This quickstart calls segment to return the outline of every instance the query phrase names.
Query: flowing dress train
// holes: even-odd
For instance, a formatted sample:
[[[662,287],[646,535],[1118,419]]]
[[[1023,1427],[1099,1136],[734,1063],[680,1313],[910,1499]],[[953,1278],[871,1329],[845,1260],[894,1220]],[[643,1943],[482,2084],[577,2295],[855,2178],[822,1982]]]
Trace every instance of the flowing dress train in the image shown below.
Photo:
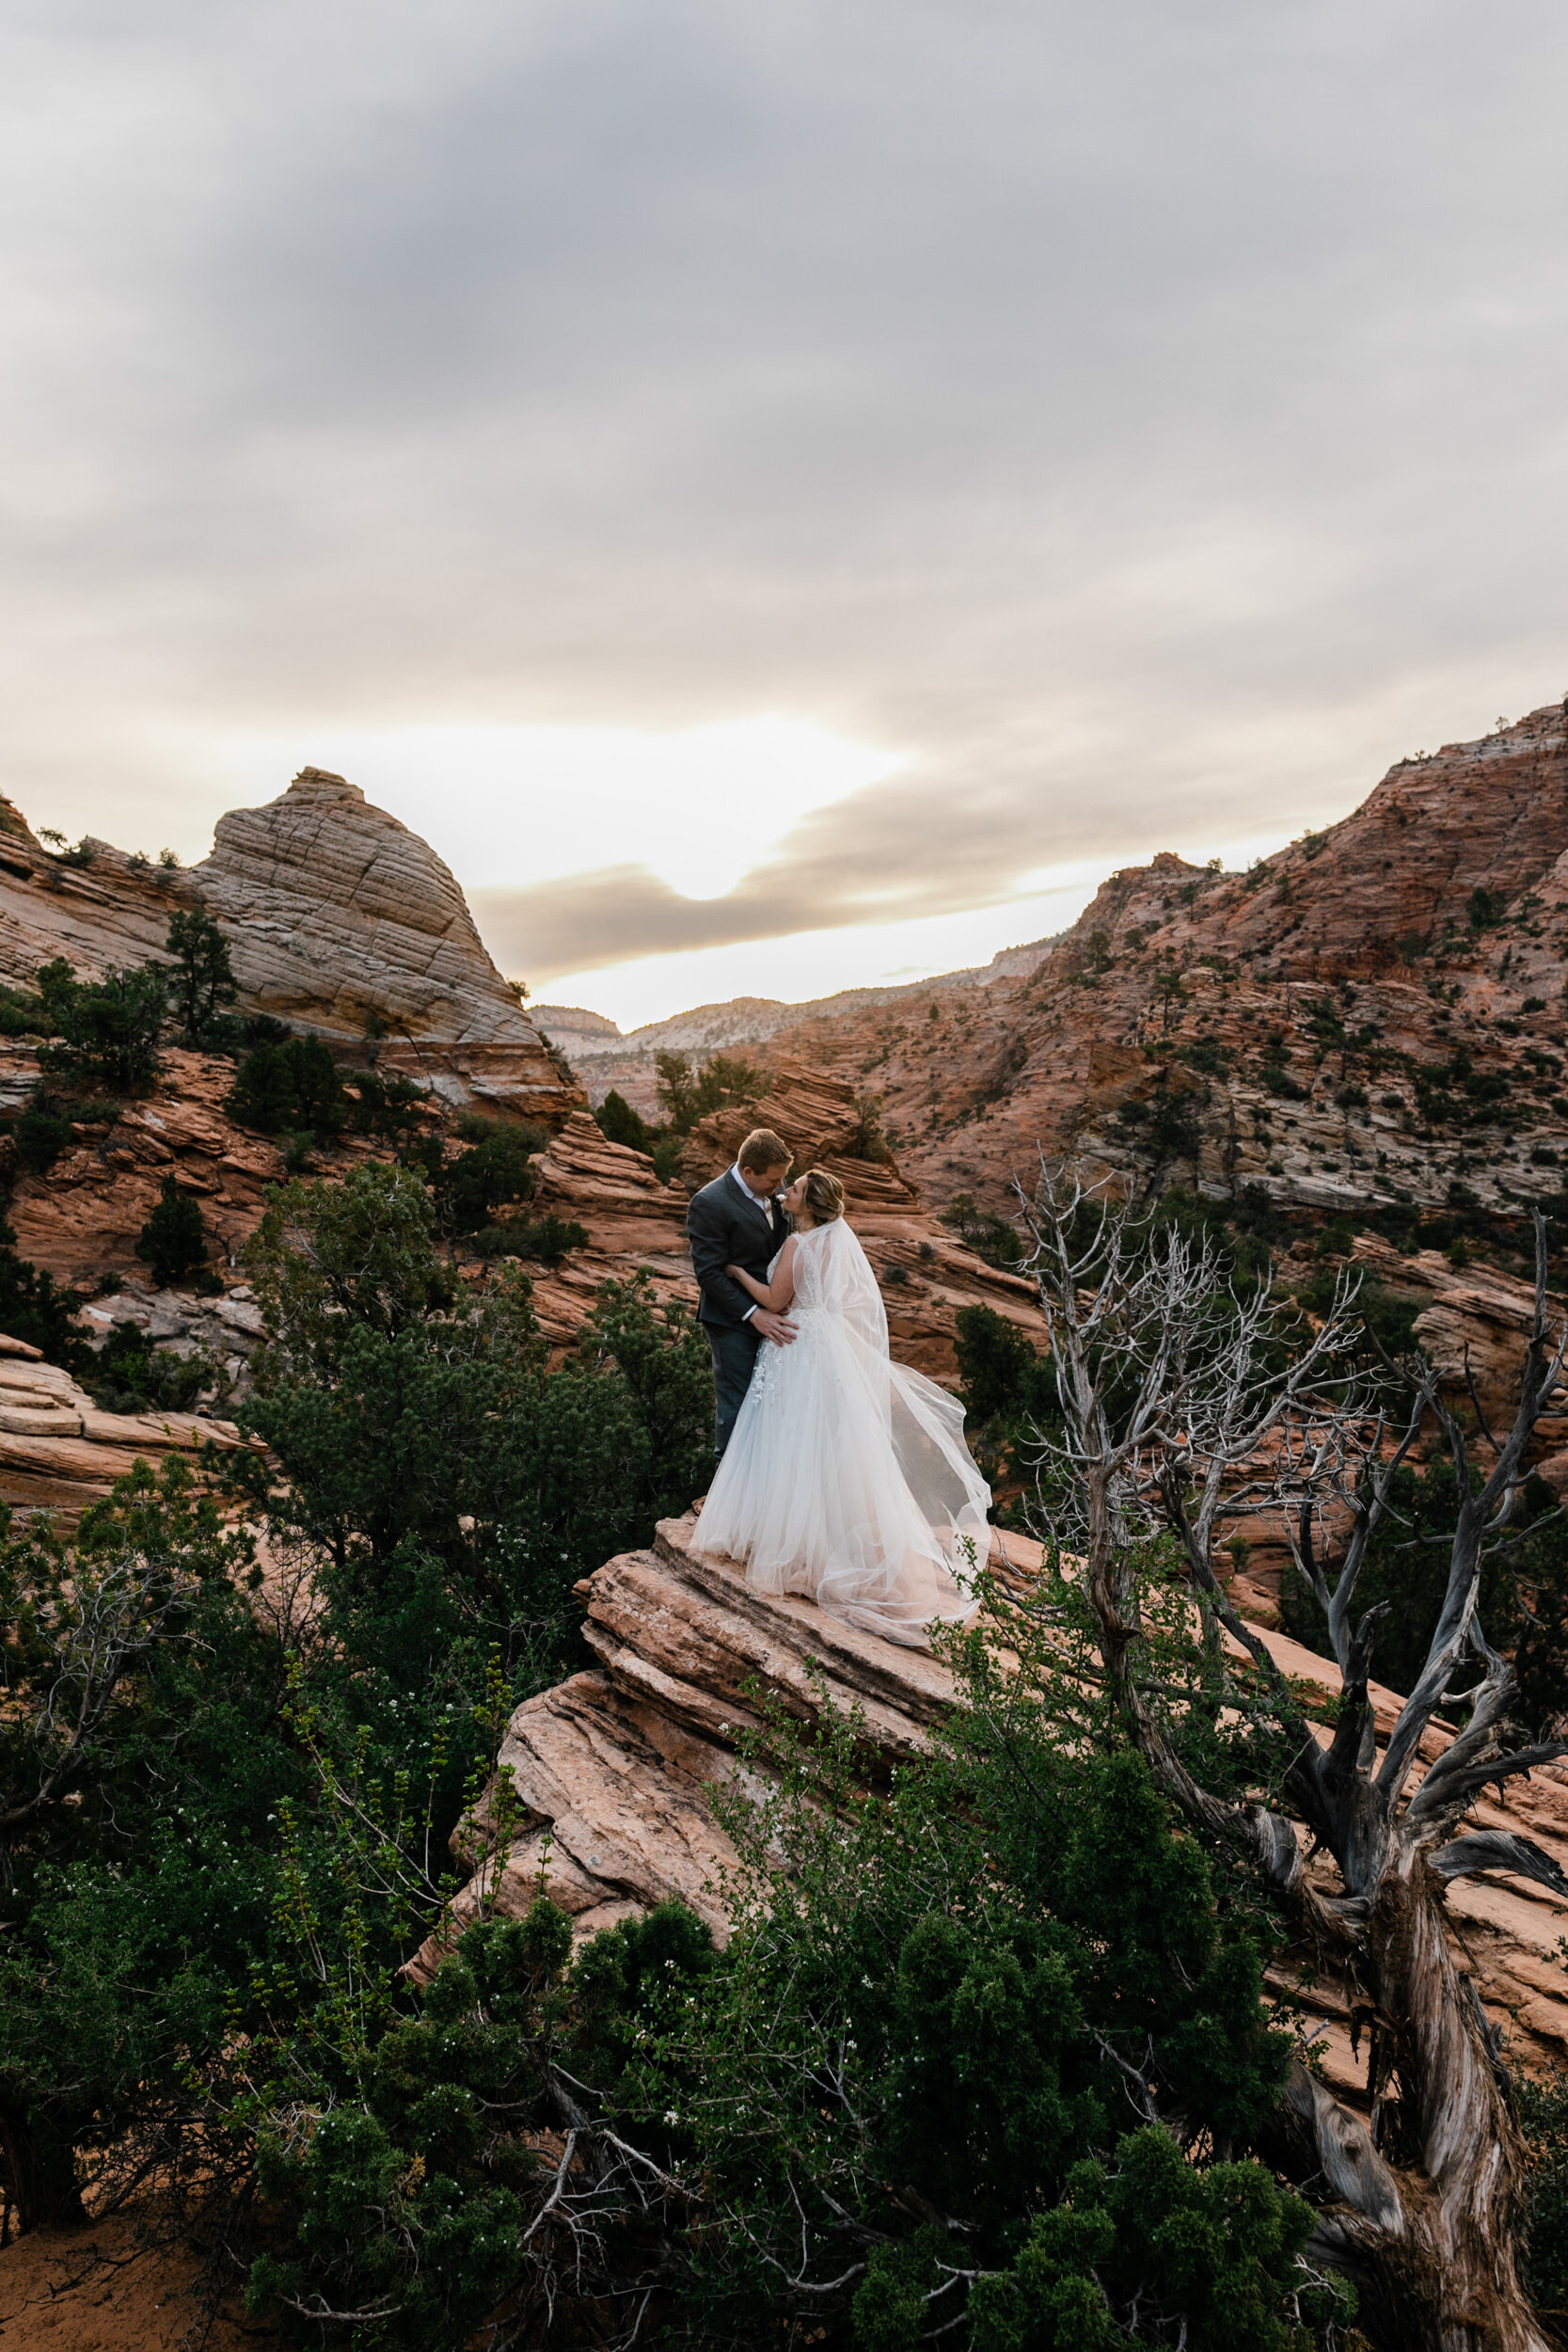
[[[794,1302],[786,1311],[799,1336],[787,1346],[763,1342],[735,1429],[697,1522],[697,1549],[744,1564],[749,1583],[765,1593],[811,1595],[828,1613],[894,1642],[923,1646],[931,1622],[962,1622],[974,1612],[973,1580],[989,1556],[990,1492],[964,1445],[962,1406],[937,1384],[890,1359],[886,1315],[874,1273],[853,1231],[841,1218],[797,1234]]]

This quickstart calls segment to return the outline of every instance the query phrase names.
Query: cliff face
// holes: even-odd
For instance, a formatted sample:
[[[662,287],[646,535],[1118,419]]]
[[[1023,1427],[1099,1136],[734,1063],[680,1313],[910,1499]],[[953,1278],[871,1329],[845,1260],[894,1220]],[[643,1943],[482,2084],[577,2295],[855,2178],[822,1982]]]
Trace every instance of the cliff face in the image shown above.
[[[816,1721],[824,1698],[843,1714],[858,1708],[871,1772],[895,1767],[920,1746],[955,1693],[951,1676],[936,1659],[836,1624],[805,1599],[768,1597],[751,1589],[734,1565],[695,1552],[692,1517],[661,1522],[652,1547],[610,1560],[578,1588],[586,1607],[584,1636],[597,1664],[517,1708],[499,1756],[523,1816],[514,1843],[486,1861],[453,1905],[459,1928],[482,1903],[504,1915],[522,1915],[544,1885],[583,1935],[673,1896],[691,1905],[721,1939],[728,1930],[719,1883],[736,1857],[713,1812],[713,1793],[750,1772],[739,1746],[770,1704],[797,1722]],[[1492,2019],[1507,2032],[1510,2062],[1537,2073],[1568,2058],[1568,1995],[1554,1951],[1568,1921],[1568,1905],[1533,1882],[1460,1880],[1449,1888],[1449,1907],[1466,1966]],[[1350,2042],[1352,1988],[1324,1966],[1303,1980],[1283,1964],[1269,1977],[1269,1991],[1296,1999],[1319,2023],[1319,2056],[1334,2090],[1358,2104],[1365,2100],[1366,2066]],[[1506,1784],[1506,1800],[1475,1806],[1479,1828],[1524,1833],[1568,1864],[1568,1767],[1557,1762]],[[1338,1689],[1337,1668],[1272,1629],[1264,1638],[1278,1665],[1310,1692]],[[1040,1570],[1039,1548],[1009,1534],[995,1562],[1006,1581],[1024,1588]],[[1378,1740],[1386,1740],[1400,1708],[1396,1693],[1370,1685]],[[1451,1735],[1431,1729],[1419,1756],[1430,1766]],[[424,1979],[441,1956],[434,1943],[418,1954],[411,1973]]]
[[[471,1096],[526,1115],[560,1118],[582,1096],[561,1073],[484,949],[455,879],[428,845],[340,776],[308,767],[280,797],[260,808],[230,812],[217,822],[213,854],[192,872],[196,892],[230,936],[233,962],[247,1004],[342,1044],[358,1045],[372,1016],[390,1027],[381,1063],[423,1078],[456,1102]]]
[[[161,957],[173,907],[203,906],[226,932],[245,1011],[269,1013],[357,1054],[372,1016],[388,1031],[379,1047],[380,1066],[420,1078],[455,1104],[472,1104],[556,1124],[587,1097],[555,1061],[482,945],[457,882],[431,848],[341,777],[308,768],[277,801],[220,818],[211,857],[188,871],[146,866],[103,843],[90,843],[90,862],[78,866],[48,853],[8,803],[0,829],[0,984],[26,987],[41,963],[64,955],[84,977]]]
[[[935,984],[913,1003],[802,1023],[775,1042],[880,1095],[903,1168],[938,1203],[967,1188],[1001,1207],[1015,1174],[1033,1184],[1039,1149],[1134,1187],[1175,1180],[1224,1198],[1252,1182],[1283,1201],[1345,1213],[1402,1200],[1438,1208],[1456,1181],[1491,1207],[1560,1188],[1556,1165],[1568,1146],[1568,1100],[1562,1093],[1568,950],[1568,753],[1562,709],[1552,705],[1480,741],[1397,766],[1352,817],[1236,876],[1195,867],[1169,854],[1115,875],[1033,974],[977,993]]]

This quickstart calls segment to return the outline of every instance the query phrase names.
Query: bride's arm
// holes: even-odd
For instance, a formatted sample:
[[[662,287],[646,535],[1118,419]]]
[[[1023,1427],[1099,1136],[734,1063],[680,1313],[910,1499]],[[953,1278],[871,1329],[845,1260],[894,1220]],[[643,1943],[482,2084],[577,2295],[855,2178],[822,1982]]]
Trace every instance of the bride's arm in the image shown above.
[[[786,1311],[795,1295],[794,1271],[797,1239],[792,1234],[785,1243],[775,1269],[771,1283],[764,1284],[736,1265],[726,1266],[725,1272],[742,1287],[758,1305],[775,1314]]]

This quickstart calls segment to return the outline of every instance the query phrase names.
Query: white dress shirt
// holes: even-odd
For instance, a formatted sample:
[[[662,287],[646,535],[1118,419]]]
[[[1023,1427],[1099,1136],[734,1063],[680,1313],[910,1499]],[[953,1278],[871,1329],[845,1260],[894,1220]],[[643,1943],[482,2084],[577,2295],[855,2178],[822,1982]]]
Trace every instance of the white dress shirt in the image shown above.
[[[763,1211],[776,1235],[777,1226],[772,1195],[763,1196],[756,1194],[746,1181],[737,1159],[730,1171],[733,1179],[754,1205]],[[758,1311],[758,1303],[752,1302],[741,1320],[748,1321]]]

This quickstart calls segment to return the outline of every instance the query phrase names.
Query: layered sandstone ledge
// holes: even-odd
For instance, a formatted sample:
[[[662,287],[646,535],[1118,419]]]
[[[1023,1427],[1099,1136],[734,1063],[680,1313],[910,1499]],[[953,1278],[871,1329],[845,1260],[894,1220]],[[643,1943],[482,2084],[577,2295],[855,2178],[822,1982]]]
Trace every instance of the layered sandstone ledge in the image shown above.
[[[472,1878],[454,1906],[459,1929],[482,1901],[507,1916],[521,1915],[543,1888],[570,1916],[579,1937],[672,1897],[689,1903],[721,1940],[727,1930],[725,1881],[738,1860],[714,1812],[715,1792],[756,1784],[739,1748],[770,1702],[799,1723],[816,1721],[825,1701],[840,1712],[861,1709],[870,1772],[895,1765],[919,1748],[955,1695],[951,1676],[937,1660],[837,1623],[807,1601],[754,1593],[734,1563],[707,1560],[691,1549],[695,1518],[662,1521],[652,1548],[613,1558],[582,1583],[586,1639],[599,1664],[527,1702],[513,1716],[498,1760],[522,1814],[516,1836]],[[1568,2060],[1568,1986],[1554,1951],[1568,1924],[1568,1904],[1530,1882],[1455,1882],[1447,1907],[1463,1961],[1515,2062],[1538,2072]],[[1507,1804],[1480,1803],[1472,1817],[1479,1828],[1523,1831],[1568,1867],[1568,1767],[1554,1765],[1511,1785]],[[1279,1966],[1270,1982],[1309,2012],[1327,2080],[1354,2099],[1365,2091],[1365,2064],[1351,2052],[1346,1988]],[[1334,1666],[1280,1633],[1264,1633],[1271,1655],[1307,1697],[1338,1689]],[[1008,1534],[996,1566],[1014,1589],[1024,1591],[1040,1570],[1039,1547]],[[1386,1740],[1401,1707],[1397,1693],[1371,1685],[1379,1741]],[[422,1981],[441,1956],[432,1942],[410,1965]],[[1448,1737],[1432,1731],[1420,1750],[1430,1763]]]
[[[0,1500],[18,1513],[46,1515],[60,1534],[71,1533],[86,1509],[105,1497],[116,1481],[130,1473],[139,1459],[157,1469],[172,1453],[196,1456],[209,1442],[227,1452],[251,1444],[231,1422],[173,1411],[125,1415],[102,1412],[67,1372],[45,1361],[38,1349],[0,1333]]]

